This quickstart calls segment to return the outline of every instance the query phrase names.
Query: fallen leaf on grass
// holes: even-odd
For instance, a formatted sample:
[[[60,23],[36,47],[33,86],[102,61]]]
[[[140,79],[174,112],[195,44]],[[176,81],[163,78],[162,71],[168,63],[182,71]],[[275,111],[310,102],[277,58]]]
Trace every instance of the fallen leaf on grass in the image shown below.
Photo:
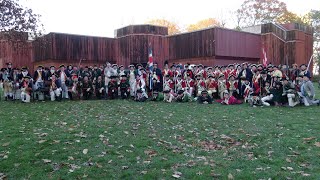
[[[88,149],[83,149],[83,154],[87,154],[88,153]]]
[[[233,175],[230,173],[228,175],[228,179],[230,180],[234,179]]]
[[[128,166],[122,166],[122,170],[125,170],[129,168]]]
[[[286,161],[290,163],[293,161],[289,158],[286,158]]]
[[[147,174],[147,171],[142,171],[139,173],[143,175]]]
[[[70,167],[69,172],[71,172],[71,173],[75,171],[73,170],[80,169],[80,166],[74,164],[70,164],[69,167]]]
[[[47,133],[43,133],[38,135],[40,137],[45,137],[49,134]]]
[[[173,175],[171,176],[175,178],[180,178],[182,174],[181,172],[175,171]]]
[[[320,147],[320,142],[315,142],[315,144],[313,144],[317,147]]]
[[[56,144],[60,143],[60,140],[53,140],[53,144]]]
[[[104,166],[100,165],[102,164],[96,163],[96,165],[98,168],[102,168]]]
[[[47,141],[48,140],[42,140],[38,141],[39,144],[41,144]]]
[[[308,138],[303,138],[304,141],[310,141],[316,138],[314,137],[310,137]]]
[[[294,169],[291,167],[287,167],[287,170],[292,171]]]
[[[311,176],[311,174],[304,173],[300,174],[305,177]]]
[[[47,159],[42,159],[45,164],[50,163],[51,163],[51,160]]]
[[[11,144],[9,143],[11,142],[7,142],[5,143],[1,146],[5,147]]]
[[[158,153],[154,150],[145,150],[144,153],[149,156],[152,157],[152,156],[156,156],[157,154]]]

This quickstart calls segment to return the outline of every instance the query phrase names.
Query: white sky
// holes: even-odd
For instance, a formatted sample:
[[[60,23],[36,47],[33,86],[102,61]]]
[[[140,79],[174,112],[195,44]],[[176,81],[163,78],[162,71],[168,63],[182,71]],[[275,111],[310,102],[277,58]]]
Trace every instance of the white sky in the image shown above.
[[[161,0],[154,1],[150,0],[25,0],[27,6],[31,8],[37,13],[42,14],[42,22],[45,26],[46,32],[61,32],[65,33],[113,37],[114,35],[114,30],[131,24],[142,24],[151,19],[160,18],[164,18],[178,23],[180,27],[184,27],[189,24],[195,23],[200,20],[212,17],[218,19],[223,19],[227,21],[227,27],[234,28],[235,21],[230,13],[238,9],[244,0]],[[281,0],[287,4],[287,9],[301,15],[313,9],[319,10],[320,6],[320,0]]]

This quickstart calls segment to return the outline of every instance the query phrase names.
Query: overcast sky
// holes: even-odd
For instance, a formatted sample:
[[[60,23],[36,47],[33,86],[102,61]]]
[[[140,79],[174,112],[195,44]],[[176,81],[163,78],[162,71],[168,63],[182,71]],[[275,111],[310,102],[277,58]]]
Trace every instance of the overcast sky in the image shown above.
[[[182,28],[189,24],[195,23],[200,20],[212,17],[219,19],[227,20],[227,27],[235,28],[235,21],[230,13],[238,9],[244,0],[160,0],[156,1],[148,0],[25,0],[28,7],[31,7],[37,13],[42,14],[42,21],[47,32],[61,32],[65,33],[113,37],[114,35],[114,30],[127,25],[134,24],[142,24],[151,19],[158,18],[163,18],[177,22]],[[320,0],[281,0],[286,3],[289,10],[301,15],[311,10],[320,8]]]

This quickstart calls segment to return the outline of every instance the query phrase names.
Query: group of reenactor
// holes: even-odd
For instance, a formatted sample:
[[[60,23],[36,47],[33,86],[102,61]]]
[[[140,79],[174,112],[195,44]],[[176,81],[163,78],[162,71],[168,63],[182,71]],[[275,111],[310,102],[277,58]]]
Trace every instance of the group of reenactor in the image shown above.
[[[178,102],[186,102],[197,101],[200,103],[213,103],[215,98],[218,103],[229,105],[247,102],[254,106],[287,105],[292,107],[301,103],[307,106],[315,104],[319,104],[319,100],[314,99],[315,96],[313,84],[310,80],[311,75],[305,64],[300,65],[294,64],[290,67],[286,65],[280,65],[278,66],[270,64],[267,66],[246,63],[223,66],[206,67],[201,64],[197,65],[185,64],[187,65],[175,64],[169,66],[168,62],[165,62],[163,69],[158,68],[158,64],[154,62],[153,69],[145,68],[140,64],[125,67],[121,65],[107,63],[103,66],[85,66],[84,68],[70,65],[69,66],[61,65],[58,67],[52,66],[48,67],[38,66],[34,73],[30,73],[27,67],[17,68],[13,68],[11,63],[7,63],[7,67],[1,69],[0,76],[0,89],[3,93],[0,97],[6,100],[20,100],[23,102],[29,102],[33,99],[40,100],[44,100],[49,97],[51,101],[60,101],[63,99],[116,99],[118,98],[127,99],[131,98],[137,101],[143,102],[149,99],[153,101]]]

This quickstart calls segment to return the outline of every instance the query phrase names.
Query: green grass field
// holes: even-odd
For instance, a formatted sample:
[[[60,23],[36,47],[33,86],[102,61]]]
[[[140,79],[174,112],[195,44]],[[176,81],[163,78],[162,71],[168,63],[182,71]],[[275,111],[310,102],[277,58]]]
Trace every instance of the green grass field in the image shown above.
[[[10,179],[168,179],[172,178],[189,179],[272,179],[320,179],[320,107],[297,107],[293,108],[279,107],[262,107],[252,108],[245,104],[237,106],[223,106],[219,104],[207,105],[200,105],[196,103],[186,103],[186,104],[155,102],[139,103],[131,101],[116,100],[98,101],[83,101],[41,102],[26,104],[15,102],[0,102],[0,176]]]

